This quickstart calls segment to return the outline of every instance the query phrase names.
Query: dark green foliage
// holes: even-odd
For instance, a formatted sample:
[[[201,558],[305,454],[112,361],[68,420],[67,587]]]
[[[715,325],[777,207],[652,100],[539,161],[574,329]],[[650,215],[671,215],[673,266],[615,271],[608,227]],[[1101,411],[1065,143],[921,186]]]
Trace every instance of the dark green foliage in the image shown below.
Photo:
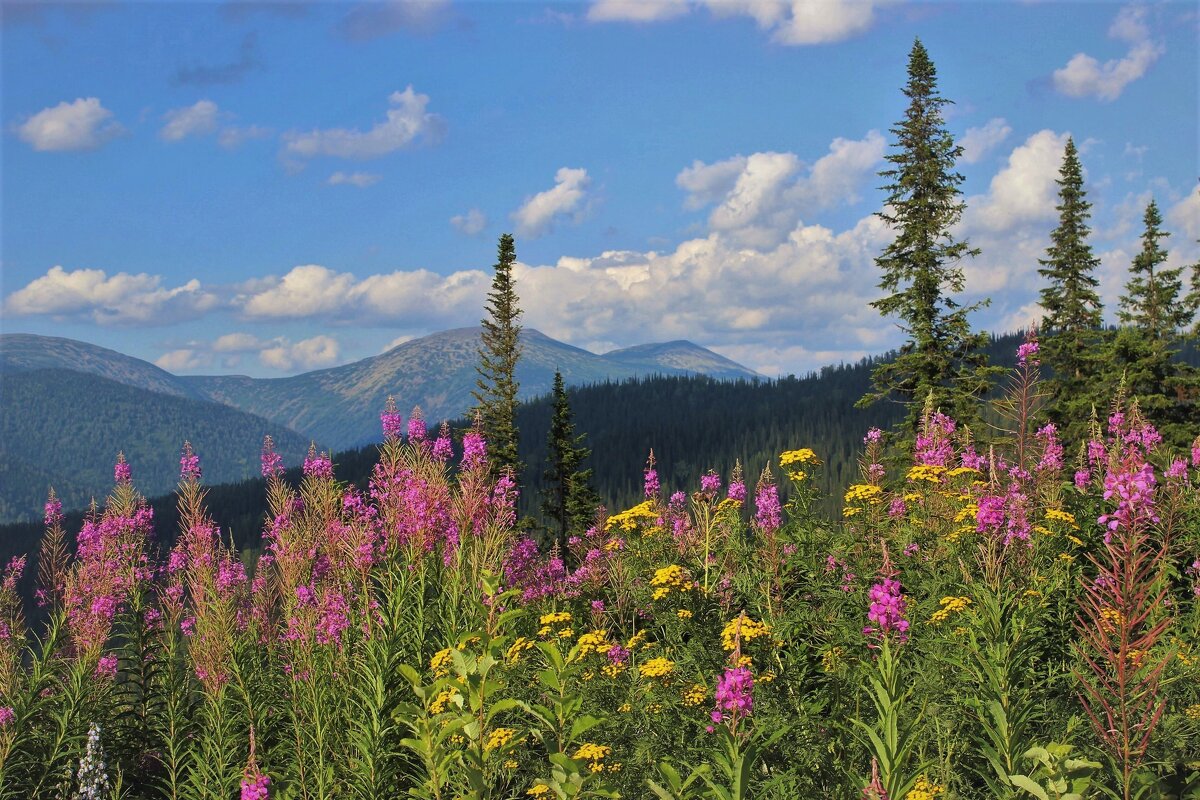
[[[590,456],[591,450],[584,445],[585,435],[576,435],[570,406],[561,373],[556,372],[551,396],[552,416],[547,444],[548,454],[547,467],[543,474],[542,513],[554,527],[560,552],[568,553],[567,541],[569,532],[585,530],[594,517],[599,498],[591,486],[592,469],[582,469],[582,463]]]
[[[895,239],[875,261],[883,273],[880,288],[889,294],[871,304],[883,315],[898,317],[908,339],[894,360],[878,366],[872,376],[873,387],[859,402],[864,405],[895,396],[908,406],[904,425],[910,436],[915,432],[925,400],[932,393],[936,407],[968,423],[976,419],[978,399],[986,393],[996,372],[988,368],[982,349],[987,335],[972,332],[966,316],[984,304],[963,307],[951,296],[964,290],[962,259],[979,254],[965,241],[956,240],[951,231],[965,208],[959,187],[964,177],[953,169],[962,151],[945,126],[942,108],[951,102],[938,93],[935,67],[919,38],[911,49],[905,95],[910,102],[904,118],[891,132],[897,137],[896,151],[886,157],[893,166],[879,174],[888,179],[886,206],[878,214],[896,233]]]
[[[309,442],[285,427],[220,404],[146,390],[95,375],[61,369],[39,369],[3,373],[3,401],[0,405],[0,521],[39,520],[48,490],[52,485],[67,509],[81,508],[93,497],[103,497],[112,487],[114,459],[123,450],[140,490],[151,496],[171,491],[178,479],[180,446],[189,439],[201,457],[206,479],[216,483],[244,480],[258,473],[262,436],[270,433],[286,463],[299,463]]]
[[[1187,445],[1194,435],[1195,420],[1200,417],[1200,376],[1195,368],[1177,359],[1182,338],[1197,310],[1191,296],[1182,296],[1182,267],[1167,268],[1168,252],[1159,242],[1170,234],[1161,229],[1162,219],[1156,203],[1152,200],[1145,210],[1141,249],[1132,262],[1124,293],[1120,299],[1119,317],[1124,326],[1117,333],[1110,350],[1111,360],[1110,385],[1123,381],[1130,397],[1136,399],[1147,418],[1157,426],[1167,441],[1177,446]]]
[[[519,306],[512,271],[515,255],[514,239],[510,234],[503,234],[499,241],[498,260],[486,308],[489,316],[481,321],[482,329],[479,356],[477,391],[472,393],[477,403],[476,409],[481,415],[491,461],[495,470],[511,469],[519,475],[518,432],[515,422],[518,385],[514,374],[521,352],[519,337],[521,327],[517,321],[522,312]]]
[[[1097,290],[1099,282],[1094,273],[1100,262],[1088,242],[1091,203],[1086,200],[1082,169],[1073,139],[1068,137],[1059,178],[1059,224],[1051,234],[1051,242],[1039,273],[1047,282],[1040,292],[1041,304],[1046,312],[1041,336],[1042,358],[1053,374],[1049,387],[1052,418],[1065,442],[1076,443],[1087,437],[1087,421],[1094,405],[1103,404],[1096,392],[1098,385],[1095,377],[1102,371],[1103,359],[1098,346],[1103,338],[1102,305]]]

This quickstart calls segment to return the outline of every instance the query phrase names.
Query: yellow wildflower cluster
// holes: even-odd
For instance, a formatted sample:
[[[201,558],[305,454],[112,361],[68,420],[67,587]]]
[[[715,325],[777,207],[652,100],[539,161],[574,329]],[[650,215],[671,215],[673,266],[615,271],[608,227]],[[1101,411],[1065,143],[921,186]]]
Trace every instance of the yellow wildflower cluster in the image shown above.
[[[646,628],[639,631],[626,642],[625,647],[631,651],[635,649],[645,641],[646,637]]]
[[[970,503],[957,511],[953,519],[954,523],[961,523],[967,521],[974,521],[977,517],[979,506],[975,503]]]
[[[623,663],[611,663],[611,662],[602,666],[601,671],[606,677],[612,678],[616,677],[626,670],[626,665]]]
[[[617,708],[618,712],[624,714],[631,713],[632,709],[632,705],[627,702],[622,704]]]
[[[1124,618],[1120,611],[1108,607],[1101,609],[1100,614],[1101,623],[1107,628],[1117,627],[1123,624]]]
[[[971,525],[963,525],[947,534],[945,538],[949,543],[956,543],[963,535],[975,532],[975,527]]]
[[[856,484],[849,487],[844,496],[845,503],[860,502],[868,502],[873,504],[881,502],[882,487],[872,484]]]
[[[595,774],[604,770],[603,760],[611,754],[611,747],[592,743],[585,743],[578,748],[572,757],[577,760],[582,760],[591,762],[588,766],[589,770]]]
[[[762,636],[769,636],[771,632],[770,626],[766,623],[756,621],[742,614],[727,623],[721,633],[722,643],[725,650],[732,651],[739,643],[744,644]]]
[[[436,677],[445,677],[449,674],[449,670],[452,659],[453,648],[444,648],[433,655],[430,662],[430,667]]]
[[[491,730],[484,745],[485,751],[501,748],[510,742],[516,733],[515,729],[502,727]]]
[[[658,516],[653,507],[652,501],[647,500],[633,507],[608,518],[605,527],[606,531],[615,528],[628,532],[635,531],[641,521],[656,520]]]
[[[941,477],[946,473],[946,468],[942,466],[921,464],[913,466],[908,470],[906,478],[911,482],[923,481],[935,484],[941,483]]]
[[[1032,528],[1033,531],[1046,536],[1055,536],[1055,532],[1041,525],[1033,525]]]
[[[862,512],[862,508],[857,506],[845,506],[843,509],[843,517],[850,518]]]
[[[971,467],[959,466],[946,472],[946,478],[954,478],[966,474],[980,474],[980,470]]]
[[[1058,559],[1068,563],[1074,562],[1074,557],[1069,554],[1064,552],[1059,554]]]
[[[932,800],[944,792],[944,787],[934,783],[923,775],[917,779],[913,787],[905,796],[905,800]]]
[[[669,676],[673,671],[675,666],[674,662],[664,657],[658,657],[639,665],[638,670],[642,678],[659,678]]]
[[[446,710],[447,705],[453,701],[459,694],[457,690],[453,688],[442,690],[430,705],[429,710],[431,714],[439,714]]]
[[[1189,720],[1200,720],[1200,702],[1187,707],[1185,710],[1185,714]]]
[[[972,601],[970,597],[964,596],[947,596],[940,600],[940,609],[931,616],[929,623],[933,625],[938,625],[947,620],[951,615],[963,611]]]
[[[802,448],[800,449],[787,451],[781,454],[779,463],[781,467],[786,467],[793,464],[808,465],[819,465],[822,463],[811,448]]]
[[[776,679],[777,675],[774,671],[768,670],[763,672],[757,677],[756,682],[762,684],[769,683]]]
[[[1084,541],[1076,536],[1068,534],[1067,539],[1073,543],[1078,546],[1084,546]]]
[[[529,796],[537,798],[548,796],[551,792],[550,787],[544,783],[537,783],[529,789],[526,793]]]
[[[1045,517],[1047,520],[1063,522],[1078,530],[1078,525],[1075,516],[1069,512],[1053,509],[1047,509],[1045,512]]]
[[[519,767],[519,763],[513,759],[506,759],[502,765],[504,769],[509,770],[515,770]]]
[[[684,609],[680,608],[682,609],[677,609],[676,614],[679,619],[683,620],[687,620],[693,618],[693,612],[688,609]]]
[[[602,630],[594,630],[580,636],[578,643],[578,658],[581,659],[592,653],[603,654],[607,653],[612,647],[613,643],[608,641],[606,632]]]
[[[572,616],[570,612],[562,611],[560,612],[552,612],[541,616],[539,621],[541,626],[538,632],[538,636],[546,636],[551,635],[553,628],[558,625],[569,624],[572,620]],[[560,630],[557,635],[569,638],[574,635],[572,630],[568,627]]]
[[[676,563],[669,566],[657,569],[654,576],[649,584],[654,588],[652,595],[653,600],[658,600],[668,596],[672,590],[679,592],[688,592],[697,587],[689,571]]]
[[[697,706],[705,702],[707,698],[707,689],[705,685],[701,683],[695,683],[683,691],[682,696],[684,705],[691,707]]]
[[[516,639],[506,652],[506,662],[513,665],[519,661],[521,653],[534,647],[534,642],[522,636]]]
[[[843,647],[834,647],[821,654],[822,670],[827,673],[832,673],[838,670],[842,660]]]

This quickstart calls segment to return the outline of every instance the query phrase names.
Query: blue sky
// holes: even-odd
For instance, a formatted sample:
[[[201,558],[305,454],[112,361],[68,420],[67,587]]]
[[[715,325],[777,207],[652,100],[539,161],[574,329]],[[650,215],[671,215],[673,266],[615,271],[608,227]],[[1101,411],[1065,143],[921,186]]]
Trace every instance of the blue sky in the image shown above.
[[[283,375],[371,356],[404,339],[479,321],[499,233],[516,234],[524,323],[589,350],[688,338],[772,376],[882,351],[902,340],[894,324],[866,305],[880,295],[874,258],[887,243],[878,173],[904,106],[905,64],[914,37],[921,36],[937,66],[952,131],[966,151],[959,165],[968,207],[959,231],[984,252],[967,266],[967,299],[992,298],[975,326],[1004,331],[1037,318],[1038,262],[1055,221],[1055,180],[1068,134],[1082,148],[1107,313],[1112,318],[1150,197],[1165,215],[1173,264],[1200,258],[1198,17],[1194,3],[908,2],[744,0],[461,3],[435,0],[417,3],[269,3],[3,4],[1,329],[80,338],[138,356],[177,372]]]

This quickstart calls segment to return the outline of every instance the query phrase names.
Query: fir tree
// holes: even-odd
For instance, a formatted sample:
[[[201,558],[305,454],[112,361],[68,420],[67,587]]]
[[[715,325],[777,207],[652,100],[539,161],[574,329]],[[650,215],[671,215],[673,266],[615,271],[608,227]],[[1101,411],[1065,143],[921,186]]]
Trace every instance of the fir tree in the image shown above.
[[[515,477],[522,472],[518,456],[518,431],[515,421],[518,385],[514,372],[521,353],[519,337],[521,328],[516,319],[521,315],[511,267],[515,261],[515,245],[511,234],[502,234],[498,246],[498,260],[486,308],[489,316],[481,321],[482,330],[479,356],[477,388],[472,394],[477,404],[476,409],[480,415],[489,453],[489,459],[495,472],[511,469]]]
[[[548,519],[553,520],[560,553],[565,560],[568,555],[568,536],[570,532],[585,529],[591,521],[599,500],[591,485],[592,469],[581,469],[582,464],[590,455],[590,449],[584,445],[585,435],[575,436],[573,417],[561,373],[556,371],[552,395],[553,411],[548,441],[548,466],[543,476],[545,483],[542,511]]]
[[[919,423],[923,403],[932,394],[935,406],[966,422],[978,418],[977,399],[985,393],[998,370],[987,367],[986,334],[972,332],[966,316],[986,302],[963,308],[951,295],[964,291],[963,259],[979,254],[967,241],[956,240],[951,231],[965,208],[959,187],[964,177],[953,169],[962,151],[946,128],[941,108],[951,102],[938,94],[936,69],[920,39],[915,41],[908,61],[908,82],[903,92],[910,101],[904,119],[890,130],[897,138],[896,151],[886,157],[893,166],[879,174],[890,180],[886,205],[878,215],[895,231],[895,239],[875,261],[884,274],[879,287],[889,294],[871,304],[884,316],[898,316],[908,339],[894,361],[880,365],[872,375],[873,389],[858,402],[861,407],[894,395],[909,406],[905,424],[911,436]]]
[[[1082,441],[1087,436],[1087,422],[1093,405],[1106,402],[1097,395],[1097,379],[1102,361],[1099,346],[1102,336],[1102,304],[1096,289],[1100,281],[1093,274],[1100,262],[1088,242],[1091,203],[1086,200],[1081,166],[1073,139],[1068,137],[1059,178],[1059,224],[1051,234],[1051,242],[1039,273],[1048,283],[1041,289],[1041,304],[1045,311],[1041,344],[1043,360],[1053,372],[1049,385],[1051,414],[1063,438],[1072,442]]]
[[[1122,380],[1149,420],[1156,425],[1171,445],[1186,446],[1194,434],[1195,419],[1200,418],[1200,382],[1196,369],[1177,359],[1182,334],[1191,323],[1195,311],[1190,296],[1181,296],[1183,267],[1167,268],[1168,252],[1159,241],[1170,235],[1161,229],[1162,219],[1155,201],[1150,200],[1143,217],[1142,249],[1133,260],[1118,313],[1123,326],[1118,332],[1111,351],[1111,363],[1117,372],[1111,376],[1110,384]]]

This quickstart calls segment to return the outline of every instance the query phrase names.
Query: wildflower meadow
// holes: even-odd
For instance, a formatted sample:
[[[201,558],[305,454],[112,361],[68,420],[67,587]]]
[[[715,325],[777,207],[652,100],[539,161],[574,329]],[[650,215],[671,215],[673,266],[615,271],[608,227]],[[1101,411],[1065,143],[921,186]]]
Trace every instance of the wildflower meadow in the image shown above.
[[[64,531],[59,501],[46,503],[46,534],[36,559],[38,620],[22,604],[18,579],[34,559],[14,559],[0,582],[0,798],[361,799],[639,798],[951,800],[955,798],[1181,798],[1200,794],[1200,437],[1188,452],[1171,452],[1134,404],[1115,396],[1079,453],[1065,453],[1055,428],[1037,417],[1037,343],[1031,339],[979,433],[927,405],[914,447],[904,455],[880,429],[864,430],[860,478],[846,490],[839,519],[824,517],[814,478],[823,467],[820,450],[800,441],[758,476],[707,474],[696,487],[664,487],[652,459],[644,472],[644,502],[597,518],[561,552],[521,533],[512,476],[494,472],[479,428],[457,435],[385,409],[378,463],[365,493],[342,484],[328,455],[311,451],[298,486],[286,483],[269,439],[261,452],[270,506],[259,549],[236,552],[206,512],[201,455],[185,445],[180,461],[181,530],[157,532],[130,465],[118,460],[112,492],[77,531]]]

